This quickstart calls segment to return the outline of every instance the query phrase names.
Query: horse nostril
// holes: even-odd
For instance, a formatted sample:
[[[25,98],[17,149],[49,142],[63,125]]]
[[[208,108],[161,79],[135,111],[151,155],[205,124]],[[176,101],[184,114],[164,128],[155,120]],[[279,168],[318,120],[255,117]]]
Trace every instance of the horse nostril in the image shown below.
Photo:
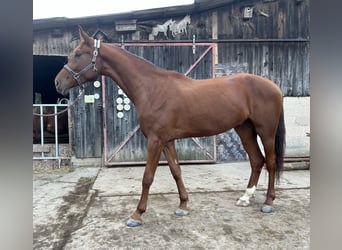
[[[60,83],[56,78],[55,81],[55,86],[58,87]]]

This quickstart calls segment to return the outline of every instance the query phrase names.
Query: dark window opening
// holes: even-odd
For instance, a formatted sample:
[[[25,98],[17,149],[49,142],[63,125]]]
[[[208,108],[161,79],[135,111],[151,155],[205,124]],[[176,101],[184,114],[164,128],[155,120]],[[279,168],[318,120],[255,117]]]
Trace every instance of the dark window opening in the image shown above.
[[[54,81],[56,75],[67,61],[67,57],[61,56],[43,56],[33,55],[33,104],[57,104],[60,99],[67,98],[57,92],[55,88]],[[68,121],[67,112],[58,116],[58,143],[68,143],[69,141]],[[54,119],[50,117],[44,117],[43,121],[44,143],[55,143],[54,124]],[[40,120],[39,116],[33,116],[33,143],[41,143],[40,126]],[[39,109],[33,108],[34,112],[39,113]],[[52,112],[53,112],[53,108],[46,108]]]

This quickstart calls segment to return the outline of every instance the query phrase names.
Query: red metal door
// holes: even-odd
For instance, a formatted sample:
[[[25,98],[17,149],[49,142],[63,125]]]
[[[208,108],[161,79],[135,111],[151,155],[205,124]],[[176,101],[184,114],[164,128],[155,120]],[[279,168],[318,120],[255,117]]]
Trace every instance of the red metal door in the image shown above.
[[[131,165],[144,164],[146,161],[146,154],[147,150],[146,145],[147,141],[140,130],[134,106],[115,82],[108,77],[103,77],[103,94],[104,138],[103,157],[105,166],[116,165]],[[160,67],[177,71],[194,78],[210,78],[215,76],[215,44],[209,43],[202,43],[198,44],[186,43],[143,44],[137,43],[125,45],[125,48],[133,53],[143,57]],[[216,145],[215,136],[210,137],[190,138],[176,140],[176,147],[179,159],[181,163],[193,163],[216,162]],[[162,155],[161,162],[166,161]]]

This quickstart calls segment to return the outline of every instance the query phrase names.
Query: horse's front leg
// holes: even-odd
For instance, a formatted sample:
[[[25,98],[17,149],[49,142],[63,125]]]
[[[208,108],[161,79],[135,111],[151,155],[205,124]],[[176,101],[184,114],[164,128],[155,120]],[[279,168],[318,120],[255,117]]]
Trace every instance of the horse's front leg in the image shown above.
[[[147,205],[148,196],[150,187],[153,181],[155,173],[160,157],[163,147],[161,141],[155,138],[152,139],[148,138],[148,143],[147,160],[145,169],[142,181],[142,191],[140,199],[136,211],[132,214],[130,218],[127,222],[127,226],[132,227],[138,226],[142,224],[141,215],[146,211]]]
[[[164,154],[168,162],[170,170],[175,181],[177,186],[180,200],[180,203],[179,207],[175,212],[176,215],[181,216],[187,215],[189,212],[187,206],[188,198],[188,194],[185,188],[185,186],[183,182],[181,174],[181,170],[174,143],[174,141],[170,141],[165,147],[163,151]]]

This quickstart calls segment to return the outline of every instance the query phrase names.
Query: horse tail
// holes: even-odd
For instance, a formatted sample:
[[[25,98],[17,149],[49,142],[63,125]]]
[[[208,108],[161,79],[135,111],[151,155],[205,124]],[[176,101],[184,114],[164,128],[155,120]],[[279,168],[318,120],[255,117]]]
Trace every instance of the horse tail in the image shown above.
[[[276,133],[275,142],[276,162],[276,178],[277,182],[279,182],[280,176],[283,169],[283,162],[285,146],[286,143],[285,138],[285,125],[283,108],[282,107],[281,113],[279,119],[278,127]]]

